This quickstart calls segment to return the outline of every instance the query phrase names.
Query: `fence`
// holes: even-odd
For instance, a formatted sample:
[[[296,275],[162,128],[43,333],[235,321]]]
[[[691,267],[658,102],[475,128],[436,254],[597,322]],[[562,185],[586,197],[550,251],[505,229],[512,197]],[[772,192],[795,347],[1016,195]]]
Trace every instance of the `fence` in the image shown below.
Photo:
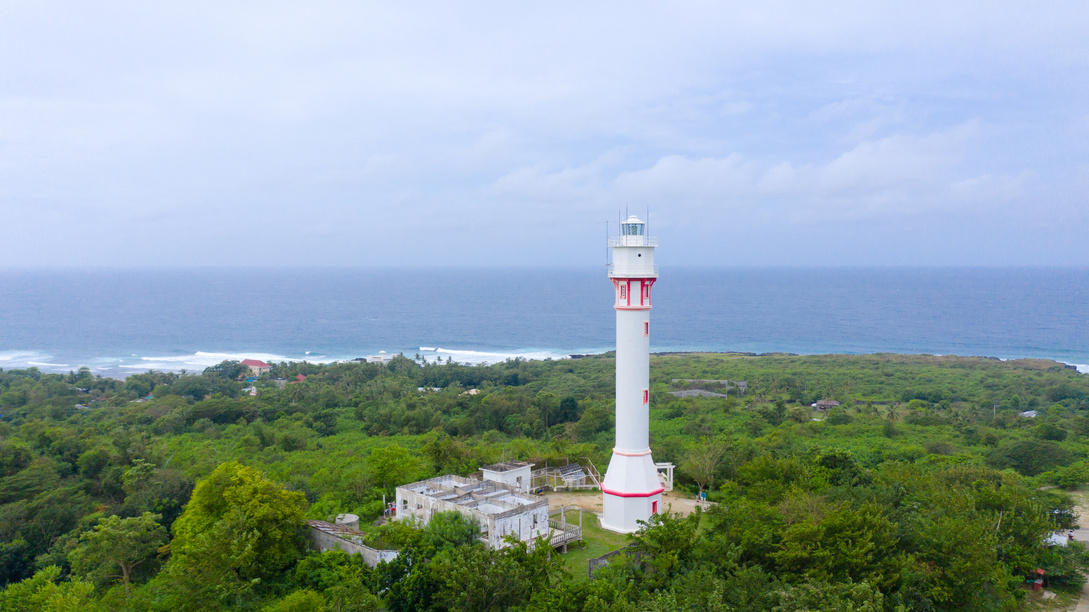
[[[636,549],[634,543],[622,548],[612,551],[601,556],[589,560],[588,571],[589,578],[593,580],[595,572],[609,564],[611,560],[619,556],[624,555],[631,556],[634,564],[639,564],[642,558],[643,552]]]
[[[314,550],[323,551],[338,548],[350,554],[360,554],[366,564],[370,567],[375,567],[382,561],[391,561],[398,556],[399,551],[393,550],[380,550],[367,546],[362,543],[363,532],[347,527],[322,521],[312,520],[308,522],[311,546]]]

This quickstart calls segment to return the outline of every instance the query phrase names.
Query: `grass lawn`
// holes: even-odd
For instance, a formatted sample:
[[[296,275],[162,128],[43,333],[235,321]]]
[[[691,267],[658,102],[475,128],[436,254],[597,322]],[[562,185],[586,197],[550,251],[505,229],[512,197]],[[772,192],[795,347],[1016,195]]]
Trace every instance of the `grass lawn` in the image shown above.
[[[573,544],[568,546],[568,553],[564,555],[565,566],[575,580],[588,580],[588,561],[607,553],[625,546],[629,543],[627,536],[602,529],[599,525],[597,517],[591,513],[583,512],[583,540],[581,544]],[[578,525],[579,511],[565,511],[568,524]]]

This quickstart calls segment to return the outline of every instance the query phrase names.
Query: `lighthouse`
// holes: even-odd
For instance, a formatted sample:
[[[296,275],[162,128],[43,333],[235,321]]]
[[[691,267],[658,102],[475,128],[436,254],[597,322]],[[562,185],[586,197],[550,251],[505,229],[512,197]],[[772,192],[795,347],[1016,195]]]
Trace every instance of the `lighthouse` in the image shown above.
[[[645,521],[658,512],[663,488],[660,484],[649,446],[649,356],[651,289],[658,276],[654,260],[655,241],[646,234],[646,224],[633,215],[620,224],[620,235],[607,241],[613,255],[608,274],[615,289],[616,333],[616,387],[615,446],[601,487],[603,494],[603,527],[616,532],[627,533],[638,531],[638,520]]]

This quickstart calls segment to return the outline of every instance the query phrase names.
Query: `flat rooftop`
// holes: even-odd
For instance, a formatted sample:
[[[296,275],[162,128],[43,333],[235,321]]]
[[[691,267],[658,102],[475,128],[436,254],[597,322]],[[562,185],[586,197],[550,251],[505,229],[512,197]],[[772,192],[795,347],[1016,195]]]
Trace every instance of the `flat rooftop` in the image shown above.
[[[488,515],[498,514],[521,507],[543,503],[547,504],[547,500],[517,492],[500,483],[489,481],[479,481],[458,476],[448,475],[404,485],[399,489],[447,502]]]
[[[479,468],[483,471],[502,472],[510,471],[526,467],[531,465],[530,463],[521,461],[507,461],[488,465]]]

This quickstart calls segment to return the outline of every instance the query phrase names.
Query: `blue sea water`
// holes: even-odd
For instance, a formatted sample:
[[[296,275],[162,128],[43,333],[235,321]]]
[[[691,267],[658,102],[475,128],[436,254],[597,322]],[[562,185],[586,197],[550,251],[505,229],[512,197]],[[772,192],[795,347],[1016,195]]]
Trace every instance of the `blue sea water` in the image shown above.
[[[226,359],[333,361],[373,355],[381,351],[475,363],[500,361],[509,357],[546,358],[611,350],[614,344],[613,291],[603,269],[334,269],[0,270],[0,369],[38,367],[44,371],[67,371],[84,365],[103,375],[119,377],[149,369],[197,371]],[[1089,268],[728,269],[664,268],[654,290],[652,351],[794,352],[803,354],[893,352],[1048,358],[1089,367]]]

